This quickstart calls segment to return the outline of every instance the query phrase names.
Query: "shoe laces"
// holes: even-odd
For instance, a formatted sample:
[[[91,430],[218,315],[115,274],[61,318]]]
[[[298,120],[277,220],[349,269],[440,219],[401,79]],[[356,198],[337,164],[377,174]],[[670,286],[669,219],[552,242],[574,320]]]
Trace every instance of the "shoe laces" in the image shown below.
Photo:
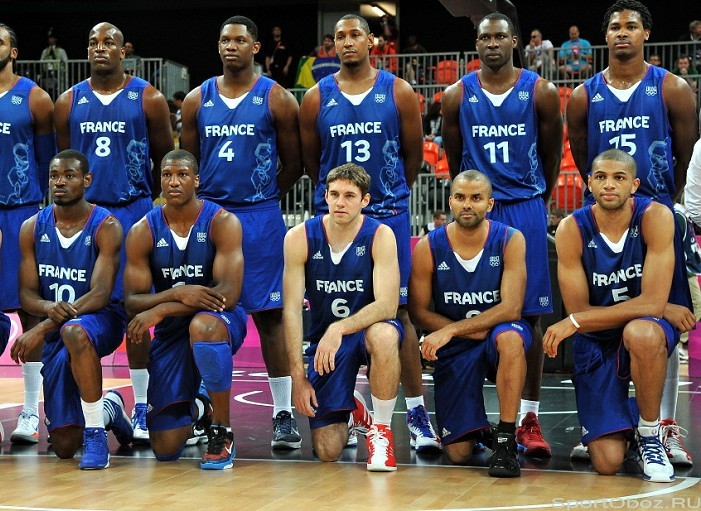
[[[286,411],[282,411],[275,417],[276,428],[279,429],[282,434],[292,434],[292,417],[290,413]]]
[[[223,450],[225,446],[226,436],[226,428],[214,426],[210,428],[209,445],[206,453],[213,454],[220,454]]]
[[[663,465],[665,464],[664,462],[667,458],[666,452],[657,436],[653,435],[654,436],[639,436],[638,441],[640,450],[640,454],[646,463],[651,463]]]
[[[532,421],[525,421],[521,426],[527,436],[528,435],[542,437],[542,432],[539,423],[536,419]]]
[[[688,431],[674,422],[662,423],[662,430],[661,434],[663,439],[664,448],[669,452],[673,449],[685,451],[681,438],[688,436]]]
[[[368,435],[373,446],[378,447],[385,449],[389,446],[389,440],[387,437],[385,428],[378,428],[377,426],[373,426],[369,431]]]
[[[136,428],[140,429],[145,430],[147,429],[146,420],[146,405],[135,405],[135,424]]]
[[[419,429],[423,432],[427,431],[430,432],[431,425],[427,414],[424,407],[420,405],[409,411],[410,419],[410,423]]]
[[[102,432],[98,429],[90,429],[85,431],[85,436],[83,446],[84,454],[99,454],[102,452],[100,439],[99,437]]]

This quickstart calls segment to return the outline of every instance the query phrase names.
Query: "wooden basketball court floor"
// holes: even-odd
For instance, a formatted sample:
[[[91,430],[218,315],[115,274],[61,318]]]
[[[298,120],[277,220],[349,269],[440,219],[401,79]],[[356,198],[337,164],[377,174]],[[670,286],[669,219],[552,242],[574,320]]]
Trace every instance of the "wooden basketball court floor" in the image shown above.
[[[401,393],[393,422],[398,469],[396,473],[370,473],[365,470],[366,451],[363,440],[357,448],[346,448],[339,463],[321,463],[313,457],[307,419],[296,415],[304,441],[300,451],[271,451],[271,406],[266,374],[259,369],[235,368],[232,392],[232,418],[237,453],[233,471],[202,471],[197,463],[205,446],[187,447],[179,462],[156,463],[148,446],[120,449],[110,433],[111,467],[101,471],[79,471],[78,460],[59,460],[51,450],[43,423],[39,445],[17,446],[3,439],[0,453],[0,510],[66,511],[71,510],[142,510],[149,509],[226,511],[319,510],[439,510],[640,509],[701,509],[701,379],[684,377],[679,394],[677,421],[690,431],[684,442],[698,464],[688,470],[677,470],[674,484],[645,483],[635,462],[627,462],[621,474],[612,477],[596,476],[588,463],[570,462],[569,451],[580,439],[573,389],[567,375],[544,376],[540,419],[544,434],[552,446],[553,456],[550,460],[521,457],[522,477],[515,479],[497,479],[487,476],[488,452],[473,456],[473,466],[451,466],[442,455],[418,455],[410,449]],[[20,368],[0,368],[0,420],[8,438],[21,407],[22,387]],[[121,390],[131,411],[132,395],[126,368],[105,368],[105,387]],[[497,420],[495,387],[488,385],[484,392],[490,419]],[[433,411],[432,380],[425,374],[425,389],[429,411]],[[359,375],[356,387],[369,398],[367,380]]]

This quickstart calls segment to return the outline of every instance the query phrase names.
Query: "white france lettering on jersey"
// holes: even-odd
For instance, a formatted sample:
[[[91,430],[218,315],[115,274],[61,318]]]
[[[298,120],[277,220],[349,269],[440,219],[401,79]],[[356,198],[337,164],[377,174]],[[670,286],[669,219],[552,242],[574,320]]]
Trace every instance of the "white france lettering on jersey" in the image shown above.
[[[608,274],[602,274],[594,272],[592,274],[592,285],[599,287],[603,287],[622,282],[628,282],[626,281],[642,277],[642,264],[636,264],[627,268],[617,270]]]
[[[510,124],[506,125],[472,125],[472,135],[474,138],[495,137],[518,136],[526,136],[527,134],[525,124]]]
[[[0,134],[11,134],[11,130],[10,132],[11,127],[11,123],[7,123],[3,122],[1,123],[0,124]]]
[[[632,116],[615,119],[607,119],[599,122],[600,133],[617,132],[626,129],[646,129],[650,128],[649,121],[650,117],[645,115],[640,116]]]
[[[209,125],[205,126],[205,137],[217,137],[240,136],[255,136],[255,124],[238,124],[236,125]]]
[[[444,291],[444,302],[447,304],[468,305],[485,304],[493,304],[500,303],[500,290],[486,290],[488,291],[468,292]]]
[[[186,277],[191,278],[202,277],[204,276],[203,265],[183,265],[173,268],[162,268],[162,274],[164,278],[179,279],[177,278]]]
[[[126,122],[122,121],[87,121],[80,123],[80,128],[81,134],[88,133],[126,133]]]
[[[359,279],[357,280],[344,281],[340,280],[333,281],[321,280],[316,280],[316,290],[325,292],[326,293],[353,292],[364,292],[363,279]]]
[[[78,282],[87,282],[86,275],[87,271],[84,269],[69,268],[40,263],[38,266],[39,276],[44,277],[67,280],[70,280]]]
[[[332,138],[339,136],[363,134],[374,134],[372,133],[381,134],[382,132],[382,121],[369,121],[367,122],[361,122],[333,125],[329,127],[329,132]]]

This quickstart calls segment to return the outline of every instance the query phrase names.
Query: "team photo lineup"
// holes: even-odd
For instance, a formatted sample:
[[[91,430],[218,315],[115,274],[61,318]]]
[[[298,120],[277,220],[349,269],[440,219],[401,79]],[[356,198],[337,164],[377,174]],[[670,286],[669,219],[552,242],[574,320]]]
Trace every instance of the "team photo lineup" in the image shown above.
[[[645,482],[673,483],[676,469],[693,465],[676,421],[680,360],[701,312],[701,257],[693,224],[701,225],[701,148],[697,94],[689,80],[652,63],[643,50],[653,25],[650,10],[638,0],[617,0],[601,15],[608,57],[600,72],[580,67],[565,109],[557,86],[534,67],[520,68],[514,61],[519,33],[508,15],[494,11],[476,23],[476,65],[439,93],[437,126],[428,126],[410,66],[387,65],[389,31],[377,34],[360,14],[342,15],[315,54],[335,61],[334,67],[298,97],[287,89],[280,56],[256,63],[264,49],[255,20],[237,14],[221,22],[217,46],[222,70],[187,93],[176,93],[177,113],[157,87],[132,73],[125,27],[101,21],[87,33],[88,79],[48,87],[16,72],[21,35],[0,20],[0,156],[6,165],[0,191],[0,349],[21,365],[24,402],[14,430],[0,433],[13,444],[37,444],[43,420],[54,455],[87,471],[110,467],[109,431],[121,446],[146,445],[159,462],[177,462],[187,447],[202,444],[201,470],[231,470],[236,456],[236,417],[232,409],[232,370],[252,324],[256,329],[271,402],[272,451],[296,451],[310,438],[316,461],[336,462],[362,439],[370,472],[396,472],[396,449],[442,456],[453,465],[470,465],[473,454],[488,451],[487,475],[497,478],[521,477],[520,455],[543,459],[554,456],[539,421],[544,359],[560,357],[565,344],[573,355],[572,379],[582,442],[571,446],[571,458],[589,461],[596,474],[614,475],[633,457]],[[436,147],[446,162],[446,207],[412,237],[412,190],[424,168],[426,143]],[[565,141],[580,190],[579,204],[552,224]],[[132,397],[105,386],[102,360],[125,344]],[[302,178],[311,180],[310,214],[291,227],[280,202]],[[410,445],[395,444],[391,418],[400,409]],[[483,390],[495,384],[499,413],[488,418]],[[17,314],[23,332],[11,342],[10,313]],[[356,389],[358,374],[366,375],[369,393]],[[557,256],[552,282],[549,249],[554,244]],[[434,391],[425,397],[425,373],[430,374]],[[540,320],[558,313],[552,325]]]

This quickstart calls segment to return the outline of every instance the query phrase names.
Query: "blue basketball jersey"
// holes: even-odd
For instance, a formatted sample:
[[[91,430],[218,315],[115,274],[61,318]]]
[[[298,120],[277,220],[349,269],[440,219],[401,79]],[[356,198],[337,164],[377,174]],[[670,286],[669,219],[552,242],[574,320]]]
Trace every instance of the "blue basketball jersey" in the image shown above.
[[[326,188],[326,177],[332,169],[346,163],[354,163],[362,166],[371,177],[370,195],[371,203],[362,211],[377,218],[392,216],[408,210],[409,189],[406,180],[402,153],[399,116],[394,97],[395,76],[385,71],[379,71],[374,85],[359,105],[355,107],[340,90],[333,75],[325,77],[319,82],[320,106],[317,121],[317,127],[321,142],[321,154],[319,180],[315,190],[314,206],[317,213],[329,211],[324,196]]]
[[[177,245],[172,232],[163,213],[163,207],[153,208],[146,216],[152,237],[153,246],[150,258],[150,264],[154,288],[157,293],[183,284],[211,287],[213,283],[212,269],[216,251],[210,237],[211,221],[223,210],[219,206],[203,199],[200,212],[190,231],[185,248],[181,250]],[[191,317],[187,316],[174,316],[166,318],[156,326],[155,333],[158,338],[166,338],[179,335],[187,332]]]
[[[587,172],[591,172],[591,163],[597,155],[606,150],[616,148],[626,151],[635,159],[637,166],[637,176],[641,181],[635,196],[652,198],[666,204],[671,207],[675,191],[671,133],[667,110],[663,96],[663,83],[668,70],[650,65],[647,73],[628,100],[623,102],[610,90],[601,72],[584,83],[588,99],[588,125]]]
[[[38,212],[34,232],[34,247],[40,287],[40,295],[43,299],[56,302],[63,301],[71,303],[89,292],[93,270],[99,253],[95,240],[98,230],[105,219],[110,216],[110,211],[95,205],[82,230],[70,241],[70,245],[66,248],[61,245],[54,219],[54,205],[50,205]]]
[[[435,229],[429,233],[429,243],[433,260],[434,271],[433,276],[433,299],[435,312],[454,321],[472,317],[493,307],[501,302],[501,284],[503,272],[503,255],[508,242],[515,230],[498,221],[486,220],[490,225],[488,235],[476,266],[472,272],[467,270],[453,250],[445,226]]]
[[[235,108],[230,108],[220,96],[216,83],[217,77],[210,78],[201,85],[201,101],[197,117],[197,122],[200,138],[200,185],[198,196],[215,202],[225,207],[239,207],[269,201],[279,201],[279,190],[276,179],[278,158],[275,126],[269,103],[270,92],[275,84],[273,80],[261,76],[247,94]]]
[[[372,249],[375,235],[381,223],[365,215],[361,227],[353,242],[346,250],[338,264],[333,262],[323,223],[324,214],[305,221],[307,241],[307,260],[305,268],[305,285],[311,311],[311,328],[307,337],[313,342],[318,342],[330,324],[354,313],[375,300],[373,284],[373,266]]]
[[[36,204],[42,200],[47,183],[41,182],[45,179],[39,176],[37,163],[35,155],[33,118],[30,109],[29,99],[31,90],[35,87],[36,83],[24,77],[20,77],[16,84],[0,98],[0,155],[2,155],[3,167],[0,171],[0,207],[12,207]]]
[[[543,166],[538,150],[538,121],[535,105],[535,87],[540,75],[528,70],[522,70],[519,78],[500,106],[495,106],[480,85],[478,72],[465,75],[461,80],[463,87],[463,97],[460,109],[459,123],[463,141],[461,170],[476,169],[486,174],[492,182],[494,199],[498,201],[509,201],[529,199],[542,195],[545,189],[545,180]]]
[[[152,193],[152,180],[148,129],[143,104],[144,89],[149,85],[146,81],[132,76],[123,89],[114,97],[108,105],[104,105],[93,91],[87,79],[72,87],[73,99],[69,119],[71,147],[85,154],[88,159],[93,177],[92,185],[85,191],[87,200],[106,206],[127,204],[141,197],[150,197]]]

